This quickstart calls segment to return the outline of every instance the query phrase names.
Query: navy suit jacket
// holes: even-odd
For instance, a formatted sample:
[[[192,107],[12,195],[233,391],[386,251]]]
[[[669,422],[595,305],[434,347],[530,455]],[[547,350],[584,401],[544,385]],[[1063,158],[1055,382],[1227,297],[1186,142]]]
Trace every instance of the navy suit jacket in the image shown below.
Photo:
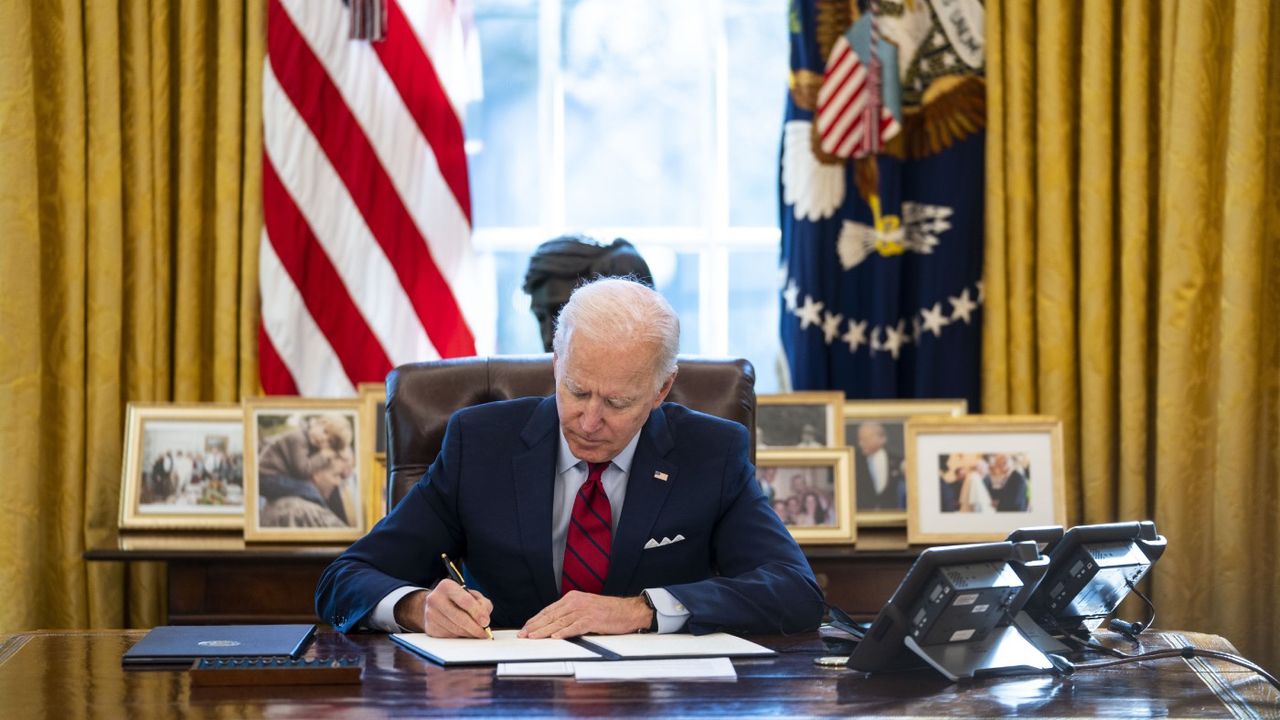
[[[553,487],[559,442],[557,411],[554,396],[497,402],[459,410],[450,420],[439,455],[426,474],[384,520],[332,563],[321,576],[316,595],[317,614],[343,632],[354,629],[389,592],[406,585],[430,587],[445,575],[440,554],[463,560],[468,582],[493,602],[492,626],[516,628],[558,598],[551,553]],[[748,434],[743,426],[668,403],[652,411],[643,427],[632,464],[603,594],[634,597],[647,588],[664,587],[690,611],[687,632],[703,633],[721,630],[767,633],[795,632],[815,629],[823,613],[823,596],[804,556],[765,498],[748,459]],[[646,541],[680,534],[684,541],[646,550]]]

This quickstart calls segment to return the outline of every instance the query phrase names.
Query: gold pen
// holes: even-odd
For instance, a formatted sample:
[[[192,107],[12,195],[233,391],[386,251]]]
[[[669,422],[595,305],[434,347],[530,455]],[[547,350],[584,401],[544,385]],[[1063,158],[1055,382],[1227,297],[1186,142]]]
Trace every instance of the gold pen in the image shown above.
[[[447,554],[442,553],[441,558],[450,579],[456,583],[465,590],[468,590],[464,580],[454,563],[447,557]],[[490,640],[494,639],[493,633],[487,624],[483,629]]]

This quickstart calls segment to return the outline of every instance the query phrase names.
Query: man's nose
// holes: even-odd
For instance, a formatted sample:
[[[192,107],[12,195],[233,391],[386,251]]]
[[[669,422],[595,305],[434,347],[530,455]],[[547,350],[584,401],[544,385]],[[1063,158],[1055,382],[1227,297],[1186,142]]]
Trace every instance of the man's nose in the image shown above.
[[[580,425],[583,432],[590,434],[599,429],[603,423],[603,408],[601,402],[594,400],[589,400],[580,418]]]

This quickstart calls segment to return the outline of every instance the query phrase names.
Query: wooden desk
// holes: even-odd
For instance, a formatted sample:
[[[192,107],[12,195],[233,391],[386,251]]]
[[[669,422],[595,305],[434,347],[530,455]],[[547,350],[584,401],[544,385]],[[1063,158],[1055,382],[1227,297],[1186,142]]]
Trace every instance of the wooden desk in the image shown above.
[[[825,715],[990,716],[1242,717],[1280,714],[1280,696],[1259,677],[1225,663],[1167,659],[1065,677],[1029,676],[950,684],[931,670],[873,677],[845,669],[819,669],[811,661],[824,650],[815,636],[756,638],[783,653],[775,658],[735,660],[739,677],[736,683],[578,683],[570,678],[496,679],[492,667],[444,669],[399,648],[383,635],[344,636],[322,631],[307,655],[363,653],[367,669],[363,685],[334,687],[191,688],[185,671],[122,670],[119,657],[145,633],[141,631],[45,631],[0,637],[0,695],[4,716],[65,718],[124,717],[254,717],[268,714],[289,717],[354,716],[544,716],[549,714],[599,716],[821,716]],[[1154,633],[1143,636],[1146,649],[1164,648],[1185,638],[1200,646],[1230,651],[1228,642],[1214,635]]]
[[[346,548],[332,545],[296,545],[246,544],[239,535],[158,535],[137,534],[121,536],[83,553],[88,561],[165,562],[168,570],[168,614],[165,624],[200,624],[316,622],[313,606],[315,588],[322,570]],[[844,547],[807,546],[804,551],[829,601],[861,620],[871,620],[892,594],[921,549],[858,550]]]

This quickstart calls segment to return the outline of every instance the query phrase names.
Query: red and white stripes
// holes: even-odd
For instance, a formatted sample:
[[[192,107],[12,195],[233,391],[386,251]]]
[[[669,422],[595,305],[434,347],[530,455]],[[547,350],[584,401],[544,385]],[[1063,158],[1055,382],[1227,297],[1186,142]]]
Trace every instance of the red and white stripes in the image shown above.
[[[824,152],[841,158],[862,157],[877,153],[886,141],[898,133],[900,127],[892,114],[880,101],[879,80],[880,65],[877,61],[868,68],[861,60],[846,38],[842,36],[835,43],[830,54],[819,93],[815,119],[816,128],[821,138],[820,145]]]
[[[261,380],[266,393],[318,396],[350,395],[359,381],[381,381],[392,367],[406,362],[474,354],[485,302],[469,303],[466,290],[476,286],[470,242],[470,201],[461,117],[468,93],[463,24],[451,0],[412,0],[409,14],[394,0],[387,0],[385,41],[349,40],[349,11],[340,0],[269,0],[268,56],[263,73],[264,158],[263,175],[264,228],[260,251],[262,326],[260,337]]]

